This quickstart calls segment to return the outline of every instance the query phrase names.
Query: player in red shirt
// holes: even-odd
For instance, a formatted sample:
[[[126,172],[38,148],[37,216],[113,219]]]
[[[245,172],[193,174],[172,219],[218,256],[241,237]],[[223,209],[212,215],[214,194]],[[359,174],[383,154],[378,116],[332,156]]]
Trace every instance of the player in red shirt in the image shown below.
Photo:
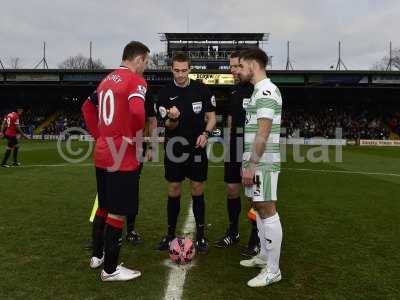
[[[140,164],[138,160],[142,148],[141,143],[134,139],[144,130],[145,117],[144,104],[147,85],[142,76],[147,64],[149,49],[142,43],[134,41],[126,45],[123,52],[121,67],[106,76],[99,85],[96,90],[83,104],[82,110],[87,128],[96,140],[94,155],[99,206],[93,224],[93,254],[89,264],[91,268],[100,267],[104,262],[104,268],[101,274],[102,281],[124,281],[133,279],[141,275],[140,271],[127,269],[118,264],[124,220],[124,216],[136,213],[138,202],[138,177]]]
[[[20,127],[19,122],[20,116],[24,110],[20,108],[15,112],[11,112],[5,116],[1,128],[0,135],[4,135],[7,140],[7,147],[2,163],[1,167],[10,167],[7,165],[7,161],[13,151],[13,162],[12,166],[19,166],[20,164],[17,158],[18,154],[19,146],[17,138],[17,133],[21,134],[22,137],[28,138],[24,133]]]

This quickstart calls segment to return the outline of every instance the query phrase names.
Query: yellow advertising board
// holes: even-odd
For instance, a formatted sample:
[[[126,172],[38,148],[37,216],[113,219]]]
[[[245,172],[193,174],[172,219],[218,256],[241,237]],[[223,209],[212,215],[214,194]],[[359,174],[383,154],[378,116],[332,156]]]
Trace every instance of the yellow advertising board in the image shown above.
[[[232,74],[222,74],[202,73],[192,73],[188,76],[193,80],[201,80],[204,84],[211,85],[232,85],[234,84],[234,80]]]

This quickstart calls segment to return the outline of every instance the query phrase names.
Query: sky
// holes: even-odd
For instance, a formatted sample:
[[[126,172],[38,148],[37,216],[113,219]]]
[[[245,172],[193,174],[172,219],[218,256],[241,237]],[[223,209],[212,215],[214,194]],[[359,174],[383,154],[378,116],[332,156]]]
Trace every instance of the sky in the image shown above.
[[[177,1],[167,0],[161,1],[149,0],[143,1],[129,0],[70,0],[66,1],[52,0],[17,0],[11,1],[1,0],[0,21],[0,60],[7,66],[11,58],[19,57],[22,67],[31,68],[42,58],[42,43],[46,40],[47,48],[46,58],[50,68],[55,67],[67,57],[79,54],[89,55],[89,41],[93,42],[93,58],[100,58],[108,68],[119,66],[123,46],[132,39],[144,42],[154,53],[166,49],[158,37],[161,32],[259,32],[270,33],[270,40],[262,46],[269,55],[273,56],[272,69],[284,69],[286,62],[286,41],[291,41],[291,61],[295,69],[313,69],[324,70],[337,63],[338,51],[338,41],[342,41],[342,59],[348,69],[369,69],[389,52],[389,41],[391,40],[394,48],[400,48],[400,35],[398,31],[400,23],[400,0],[281,0],[277,1],[259,0],[194,1],[190,0]]]

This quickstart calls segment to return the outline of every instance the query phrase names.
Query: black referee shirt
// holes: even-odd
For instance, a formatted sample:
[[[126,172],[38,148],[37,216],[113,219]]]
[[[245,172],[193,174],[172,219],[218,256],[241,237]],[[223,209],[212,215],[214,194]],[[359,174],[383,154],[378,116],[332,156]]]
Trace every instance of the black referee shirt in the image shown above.
[[[146,94],[144,107],[145,111],[145,116],[146,120],[150,117],[154,117],[156,116],[155,105],[154,107],[155,103],[154,96],[152,92],[148,90]]]
[[[191,145],[195,145],[198,136],[204,131],[206,126],[205,117],[205,113],[215,111],[216,103],[215,98],[204,84],[200,82],[192,80],[189,80],[189,84],[185,87],[179,87],[173,82],[167,85],[160,90],[158,95],[157,110],[158,117],[165,122],[167,119],[167,110],[174,106],[180,111],[179,124],[174,130],[165,129],[165,138],[171,138],[177,136],[185,137]]]
[[[246,112],[243,106],[243,102],[250,99],[253,92],[253,85],[245,83],[247,84],[238,84],[233,87],[230,93],[227,114],[232,117],[231,132],[231,142],[234,142],[234,138],[238,137],[243,136],[244,129],[246,117]]]

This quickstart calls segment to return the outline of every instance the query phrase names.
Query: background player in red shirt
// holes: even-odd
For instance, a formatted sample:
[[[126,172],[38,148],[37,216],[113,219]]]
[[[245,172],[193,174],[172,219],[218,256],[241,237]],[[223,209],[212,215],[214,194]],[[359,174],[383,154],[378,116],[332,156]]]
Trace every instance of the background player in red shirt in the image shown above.
[[[139,42],[133,41],[125,46],[123,53],[121,67],[106,76],[95,91],[83,104],[82,109],[86,125],[92,135],[96,140],[94,157],[99,205],[93,224],[93,253],[90,263],[90,268],[98,268],[104,263],[104,268],[101,274],[102,281],[124,281],[133,279],[141,275],[140,271],[127,269],[118,264],[124,220],[124,216],[133,214],[137,211],[138,199],[138,178],[140,165],[138,158],[141,153],[141,143],[135,141],[138,132],[143,132],[145,119],[144,104],[147,85],[142,75],[148,61],[149,48]]]
[[[10,167],[7,165],[7,161],[13,151],[13,166],[19,166],[20,164],[18,161],[18,153],[19,147],[17,137],[17,133],[21,134],[22,137],[28,138],[24,133],[20,127],[19,122],[20,116],[24,110],[20,108],[15,112],[12,112],[6,115],[1,126],[0,134],[4,136],[7,140],[7,147],[2,163],[2,167]]]

